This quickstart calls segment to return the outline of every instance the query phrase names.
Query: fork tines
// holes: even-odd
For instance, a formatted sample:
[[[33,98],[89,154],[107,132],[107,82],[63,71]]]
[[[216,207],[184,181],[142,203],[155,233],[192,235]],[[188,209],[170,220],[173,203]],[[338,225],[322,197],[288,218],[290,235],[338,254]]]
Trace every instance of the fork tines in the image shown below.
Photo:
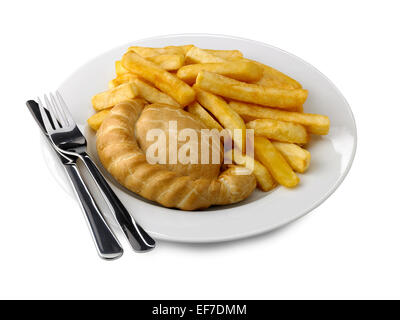
[[[40,98],[37,98],[38,103],[42,118],[46,127],[49,127],[55,130],[62,128],[73,126],[75,125],[74,121],[60,93],[57,90],[56,93],[49,93],[49,95],[44,95],[44,99],[46,106],[48,112],[46,113],[42,102]]]

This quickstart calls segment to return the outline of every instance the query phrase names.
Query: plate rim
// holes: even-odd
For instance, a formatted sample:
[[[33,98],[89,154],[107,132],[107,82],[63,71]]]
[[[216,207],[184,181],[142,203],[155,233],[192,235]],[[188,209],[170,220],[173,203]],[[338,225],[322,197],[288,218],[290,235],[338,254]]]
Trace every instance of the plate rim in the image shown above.
[[[176,237],[156,232],[149,231],[150,234],[159,240],[181,243],[220,243],[254,237],[271,232],[271,231],[280,229],[312,212],[329,198],[338,188],[343,182],[347,176],[354,162],[358,144],[358,132],[355,117],[350,105],[345,97],[335,84],[324,74],[318,69],[310,63],[294,54],[264,42],[247,38],[223,34],[203,33],[177,33],[143,38],[125,43],[114,47],[95,56],[83,63],[66,77],[64,81],[58,86],[58,90],[65,86],[82,68],[82,67],[99,58],[108,52],[115,50],[120,47],[129,46],[136,43],[158,39],[162,39],[182,37],[207,37],[231,39],[255,44],[261,46],[268,47],[297,59],[308,67],[310,67],[326,80],[340,97],[347,108],[354,128],[354,142],[350,157],[346,167],[340,177],[325,194],[316,201],[310,207],[295,218],[289,217],[285,220],[266,227],[265,226],[252,231],[247,231],[242,233],[228,236],[203,238],[198,238]]]

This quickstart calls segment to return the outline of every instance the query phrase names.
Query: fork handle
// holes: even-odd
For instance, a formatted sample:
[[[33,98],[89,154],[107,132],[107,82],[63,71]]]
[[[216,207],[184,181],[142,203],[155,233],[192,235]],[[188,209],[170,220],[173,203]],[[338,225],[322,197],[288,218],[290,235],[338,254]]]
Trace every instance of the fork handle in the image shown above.
[[[79,200],[79,202],[84,213],[97,249],[99,256],[104,259],[110,260],[118,258],[122,256],[123,252],[122,248],[103,218],[98,207],[82,179],[82,178],[75,164],[73,163],[64,165],[75,192]]]
[[[140,225],[136,223],[109,185],[95,164],[86,153],[80,153],[80,158],[84,163],[92,176],[110,208],[113,212],[126,237],[134,250],[138,252],[143,252],[151,250],[155,247],[155,241],[144,231]]]

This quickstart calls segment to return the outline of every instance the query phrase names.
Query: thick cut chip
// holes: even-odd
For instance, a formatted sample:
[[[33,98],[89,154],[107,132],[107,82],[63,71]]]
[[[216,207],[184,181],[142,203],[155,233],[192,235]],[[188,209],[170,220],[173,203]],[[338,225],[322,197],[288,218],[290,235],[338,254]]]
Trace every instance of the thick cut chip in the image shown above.
[[[201,71],[207,71],[216,73],[237,80],[250,82],[255,81],[261,77],[263,73],[262,68],[255,64],[251,62],[243,61],[236,61],[232,62],[216,63],[194,64],[184,66],[178,70],[177,77],[188,83],[193,84],[196,80],[197,75]]]
[[[185,53],[182,47],[176,46],[171,46],[163,48],[139,47],[141,46],[132,46],[128,48],[128,51],[131,51],[136,53],[145,58],[151,57],[159,55],[170,54],[176,54],[180,55],[180,54],[184,55]]]
[[[173,98],[157,89],[143,80],[139,79],[137,75],[130,73],[120,76],[110,81],[109,86],[111,88],[115,87],[124,83],[129,83],[133,86],[138,90],[138,95],[149,102],[154,103],[158,103],[172,105],[177,107],[181,107]]]
[[[257,61],[252,60],[248,59],[244,59],[244,60],[253,62],[257,64],[263,68],[263,76],[255,83],[261,85],[270,87],[274,87],[286,89],[301,89],[302,87],[300,83],[283,73],[278,70]]]
[[[196,85],[202,89],[227,98],[247,102],[278,108],[288,109],[301,106],[303,105],[307,98],[307,91],[302,89],[296,89],[290,90],[277,88],[267,87],[259,85],[242,82],[217,74],[205,71],[200,71],[196,80]]]
[[[161,54],[163,55],[159,55],[146,58],[148,60],[153,62],[159,66],[159,67],[168,71],[172,71],[177,70],[183,66],[184,64],[185,58],[183,54]]]
[[[267,167],[269,171],[277,182],[286,187],[295,187],[300,181],[298,177],[295,173],[282,155],[267,138],[261,137],[255,137],[254,144],[254,148],[255,156],[263,165]]]
[[[195,92],[191,87],[181,80],[158,66],[154,63],[145,59],[133,52],[127,52],[123,57],[122,62],[123,66],[131,72],[150,82],[156,87],[176,100],[181,106],[186,106],[195,100]]]
[[[243,55],[241,51],[237,50],[221,50],[205,49],[205,51],[223,59],[228,60],[238,60],[243,58]]]
[[[294,123],[287,122],[271,119],[259,119],[248,122],[245,126],[249,129],[254,129],[254,135],[264,136],[271,139],[283,142],[288,142],[293,143],[304,144],[308,142],[309,138],[308,134],[306,130],[302,125]]]
[[[129,71],[125,69],[122,65],[121,61],[115,61],[115,67],[116,75],[119,76],[129,73]]]
[[[244,166],[250,170],[251,170],[257,181],[257,185],[261,190],[266,192],[272,190],[276,186],[276,182],[270,173],[267,168],[258,161],[251,157],[247,155],[242,154],[238,149],[234,148],[234,149],[226,152],[225,158],[232,158],[232,151],[233,153],[233,162],[238,165]]]
[[[186,55],[186,53],[195,45],[190,44],[189,45],[175,46],[168,46],[163,48],[168,49],[176,50],[174,49],[176,48],[180,48],[183,52],[184,55]]]
[[[294,112],[292,112],[263,107],[251,104],[240,102],[235,101],[231,101],[229,104],[236,112],[248,121],[256,119],[272,119],[296,123],[300,124],[306,127],[307,131],[314,134],[324,135],[328,134],[330,126],[330,121],[328,117],[323,115]]]
[[[191,104],[188,107],[187,111],[193,115],[196,118],[202,122],[210,129],[215,129],[219,130],[219,131],[223,129],[221,125],[200,105],[197,101],[196,101]]]
[[[109,82],[109,89],[111,89],[119,86],[122,84],[126,83],[133,82],[133,80],[138,78],[137,76],[131,73],[125,73],[117,77]]]
[[[301,173],[303,173],[308,169],[310,162],[311,156],[310,152],[293,143],[276,142],[272,142],[274,146],[278,149],[287,161],[294,171]]]
[[[197,101],[215,117],[224,128],[232,131],[233,139],[237,146],[243,150],[245,150],[246,136],[246,126],[242,118],[232,109],[229,106],[223,99],[213,94],[200,89],[195,86]],[[241,141],[238,141],[239,138],[234,134],[234,129],[238,129],[241,130]]]
[[[157,103],[170,105],[178,107],[181,107],[179,103],[176,102],[173,98],[166,94],[153,87],[153,86],[140,79],[136,77],[135,79],[132,79],[132,85],[136,86],[138,90],[139,94],[140,97],[146,100],[151,103]]]
[[[211,53],[197,47],[193,46],[186,54],[186,59],[185,63],[187,64],[210,63],[217,63],[226,62],[226,60],[219,57]]]
[[[138,92],[137,88],[128,83],[119,86],[93,96],[92,100],[92,104],[95,110],[99,111],[105,109],[112,107],[121,102],[132,99],[138,96]]]
[[[93,130],[97,131],[100,127],[105,118],[107,117],[110,112],[112,108],[108,108],[110,109],[105,109],[98,112],[93,115],[87,120],[88,124]]]

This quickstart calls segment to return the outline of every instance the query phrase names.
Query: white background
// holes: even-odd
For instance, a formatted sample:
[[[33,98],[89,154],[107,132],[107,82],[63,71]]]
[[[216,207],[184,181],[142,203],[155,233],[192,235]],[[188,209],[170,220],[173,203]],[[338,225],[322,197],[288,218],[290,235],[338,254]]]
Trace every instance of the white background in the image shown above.
[[[211,299],[352,298],[400,298],[400,212],[399,208],[400,66],[398,1],[172,1],[3,1],[0,5],[1,158],[0,261],[0,298],[83,298],[180,299],[203,298]],[[278,231],[247,240],[215,245],[188,245],[160,242],[157,249],[147,254],[135,254],[127,249],[123,258],[113,262],[105,262],[98,258],[79,207],[59,186],[48,171],[41,154],[39,132],[24,104],[26,100],[54,89],[74,70],[94,56],[115,46],[142,38],[164,34],[190,32],[220,33],[244,37],[265,42],[293,53],[314,65],[334,82],[346,97],[352,107],[357,123],[359,138],[357,154],[350,174],[336,193],[310,215]]]

